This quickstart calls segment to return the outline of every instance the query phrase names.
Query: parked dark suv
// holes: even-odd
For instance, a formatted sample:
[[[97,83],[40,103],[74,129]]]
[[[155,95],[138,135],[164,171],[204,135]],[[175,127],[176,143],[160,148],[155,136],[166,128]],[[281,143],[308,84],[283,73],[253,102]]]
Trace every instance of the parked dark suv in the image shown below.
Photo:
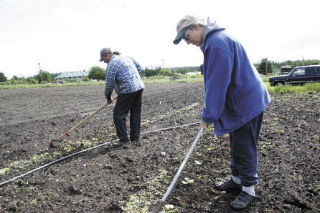
[[[307,66],[302,66],[296,67],[287,75],[283,75],[275,77],[269,78],[269,82],[271,86],[275,86],[279,84],[303,84],[309,82],[320,82],[320,65],[309,65]]]

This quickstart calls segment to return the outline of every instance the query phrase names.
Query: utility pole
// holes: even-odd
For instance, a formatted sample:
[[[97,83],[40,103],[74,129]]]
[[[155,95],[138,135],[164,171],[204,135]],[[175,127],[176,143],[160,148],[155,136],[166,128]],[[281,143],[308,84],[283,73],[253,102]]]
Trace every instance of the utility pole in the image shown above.
[[[41,71],[40,62],[38,63],[39,69],[39,74],[41,79],[41,83],[43,80],[43,74],[42,76]]]
[[[266,74],[268,74],[268,61],[266,57]]]

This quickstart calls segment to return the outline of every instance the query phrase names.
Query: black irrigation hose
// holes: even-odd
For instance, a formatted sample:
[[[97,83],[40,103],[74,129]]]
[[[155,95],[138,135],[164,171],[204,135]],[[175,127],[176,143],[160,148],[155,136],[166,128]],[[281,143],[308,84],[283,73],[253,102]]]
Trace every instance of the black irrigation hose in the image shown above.
[[[111,142],[107,142],[81,151],[73,153],[61,158],[54,161],[48,163],[39,167],[29,171],[25,173],[18,176],[12,178],[6,181],[0,183],[0,187],[1,187],[13,181],[28,175],[33,173],[41,169],[45,168],[62,161],[67,159],[81,154],[88,151],[110,144],[119,140],[120,139],[118,139]],[[178,126],[171,127],[148,131],[143,133],[141,133],[141,135],[146,134],[173,129],[178,128],[180,128],[196,124],[198,124],[201,122],[193,122],[195,123],[190,123]]]

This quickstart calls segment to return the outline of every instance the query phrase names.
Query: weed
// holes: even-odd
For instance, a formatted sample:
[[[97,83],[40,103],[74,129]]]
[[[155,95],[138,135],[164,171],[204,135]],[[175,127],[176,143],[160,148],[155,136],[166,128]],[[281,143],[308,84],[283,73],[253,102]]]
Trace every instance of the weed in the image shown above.
[[[191,184],[195,183],[194,182],[194,180],[187,177],[183,179],[185,180],[181,182],[186,185]]]
[[[0,170],[0,175],[4,175],[5,174],[11,170],[11,168],[3,168],[1,169]]]
[[[67,152],[71,152],[72,150],[72,148],[70,144],[67,144],[64,148],[65,151]]]
[[[92,146],[94,142],[89,140],[82,140],[81,143],[84,148],[88,148]]]
[[[37,199],[34,199],[30,201],[30,205],[35,205],[37,203],[36,200]]]
[[[27,187],[26,191],[28,194],[32,194],[31,193],[34,189],[34,187],[32,186],[28,187]]]
[[[148,211],[148,207],[143,207],[141,206],[147,204],[145,203],[146,199],[144,198],[148,197],[145,191],[141,192],[143,193],[135,194],[131,195],[129,201],[122,209],[125,212],[132,212],[147,213]],[[149,205],[151,204],[149,203],[148,203]]]
[[[40,154],[42,155],[37,155],[31,158],[31,161],[34,163],[40,163],[45,161],[48,160],[52,159],[49,153],[45,152],[47,153]]]

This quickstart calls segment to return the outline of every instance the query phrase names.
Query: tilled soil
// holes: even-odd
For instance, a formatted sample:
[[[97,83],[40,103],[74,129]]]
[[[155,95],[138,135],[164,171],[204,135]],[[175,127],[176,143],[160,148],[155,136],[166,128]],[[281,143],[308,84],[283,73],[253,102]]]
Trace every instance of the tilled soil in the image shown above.
[[[104,104],[103,86],[67,87],[35,89],[19,89],[0,92],[0,179],[1,183],[47,163],[79,151],[102,144],[106,144],[98,148],[87,151],[8,183],[0,187],[0,212],[151,212],[166,191],[200,128],[200,113],[203,106],[203,83],[148,84],[143,94],[142,129],[140,144],[128,144],[117,148],[111,145],[116,138],[112,118],[113,105],[108,106],[68,136],[63,141],[58,140],[61,135]],[[256,188],[258,198],[252,206],[241,212],[320,212],[320,93],[300,94],[272,94],[272,103],[264,114],[264,119],[260,135],[259,150],[259,170],[260,181]],[[197,145],[171,194],[163,207],[164,212],[234,212],[228,205],[237,195],[216,191],[213,184],[230,179],[230,151],[227,136],[215,138],[212,130],[206,130]]]

